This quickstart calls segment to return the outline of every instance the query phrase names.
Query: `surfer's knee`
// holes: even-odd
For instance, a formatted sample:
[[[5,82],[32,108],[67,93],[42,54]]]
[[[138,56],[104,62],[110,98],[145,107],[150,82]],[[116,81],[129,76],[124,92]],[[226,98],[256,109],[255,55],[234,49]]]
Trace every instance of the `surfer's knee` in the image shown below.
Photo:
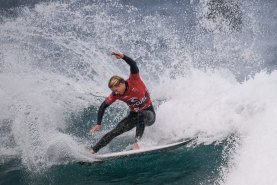
[[[143,111],[142,115],[143,113],[143,121],[145,125],[146,126],[150,126],[154,124],[156,117],[155,112],[151,111]]]

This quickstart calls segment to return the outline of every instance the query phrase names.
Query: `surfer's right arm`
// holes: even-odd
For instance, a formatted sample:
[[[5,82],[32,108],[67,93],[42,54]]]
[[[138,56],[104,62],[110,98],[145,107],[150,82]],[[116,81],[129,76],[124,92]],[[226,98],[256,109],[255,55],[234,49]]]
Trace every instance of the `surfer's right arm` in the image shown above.
[[[139,69],[135,61],[131,58],[121,53],[117,52],[114,52],[113,50],[112,55],[113,55],[118,59],[123,59],[130,67],[131,74],[137,74],[139,73]]]
[[[103,101],[103,102],[100,107],[98,111],[97,123],[90,131],[90,133],[93,133],[97,131],[101,128],[101,124],[102,120],[105,110],[105,109],[110,105],[105,102],[107,101]]]

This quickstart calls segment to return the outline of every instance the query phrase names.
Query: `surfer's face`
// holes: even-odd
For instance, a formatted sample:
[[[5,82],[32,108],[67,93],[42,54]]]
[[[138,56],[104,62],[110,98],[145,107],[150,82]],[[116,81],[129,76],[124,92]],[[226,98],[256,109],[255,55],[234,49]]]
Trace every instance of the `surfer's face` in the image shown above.
[[[111,89],[115,94],[122,95],[124,94],[126,86],[125,87],[125,83],[120,83],[119,85],[111,88]]]

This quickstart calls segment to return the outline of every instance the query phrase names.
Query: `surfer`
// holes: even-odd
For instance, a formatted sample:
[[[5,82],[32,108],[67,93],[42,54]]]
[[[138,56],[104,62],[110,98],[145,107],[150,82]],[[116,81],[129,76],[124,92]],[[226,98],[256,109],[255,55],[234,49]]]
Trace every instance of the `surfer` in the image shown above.
[[[139,149],[138,141],[140,140],[144,132],[145,126],[151,126],[155,121],[155,113],[150,96],[146,87],[143,81],[141,80],[138,67],[135,61],[125,55],[121,53],[115,52],[111,53],[118,59],[123,59],[130,67],[131,72],[129,78],[126,80],[118,76],[112,76],[108,82],[108,86],[112,92],[103,102],[100,107],[98,111],[97,123],[90,131],[90,133],[94,133],[101,128],[101,122],[106,108],[118,99],[124,102],[129,106],[130,110],[129,115],[119,122],[116,127],[102,137],[95,146],[91,147],[90,152],[94,154],[98,152],[101,148],[107,145],[111,140],[119,135],[132,129],[136,126],[135,142],[132,147],[134,149]]]

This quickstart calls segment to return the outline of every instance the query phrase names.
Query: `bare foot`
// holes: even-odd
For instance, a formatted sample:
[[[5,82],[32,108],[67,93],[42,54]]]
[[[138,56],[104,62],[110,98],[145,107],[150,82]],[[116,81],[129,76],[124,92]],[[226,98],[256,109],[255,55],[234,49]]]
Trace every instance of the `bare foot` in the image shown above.
[[[96,152],[91,148],[90,147],[89,151],[91,154],[95,154]]]
[[[140,148],[138,144],[139,143],[134,143],[132,146],[133,151],[134,150],[138,150]]]

